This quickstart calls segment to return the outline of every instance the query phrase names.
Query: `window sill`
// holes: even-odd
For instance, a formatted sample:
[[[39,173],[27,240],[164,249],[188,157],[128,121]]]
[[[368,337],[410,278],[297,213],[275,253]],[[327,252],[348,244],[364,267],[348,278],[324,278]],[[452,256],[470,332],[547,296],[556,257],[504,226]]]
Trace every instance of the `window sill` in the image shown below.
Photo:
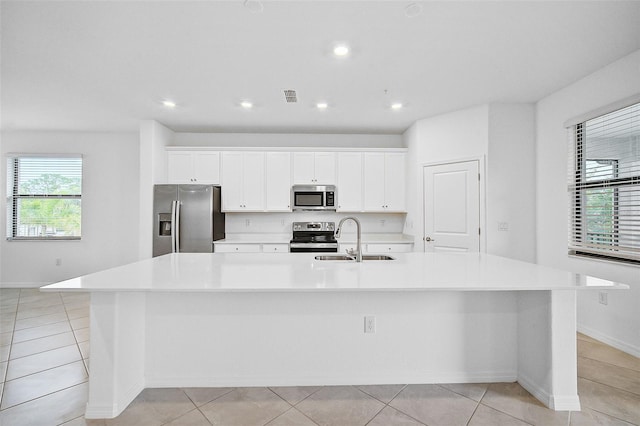
[[[604,255],[600,255],[588,253],[576,253],[570,251],[568,254],[569,258],[602,262],[610,264],[618,264],[626,266],[640,266],[640,260],[627,259],[608,256]]]

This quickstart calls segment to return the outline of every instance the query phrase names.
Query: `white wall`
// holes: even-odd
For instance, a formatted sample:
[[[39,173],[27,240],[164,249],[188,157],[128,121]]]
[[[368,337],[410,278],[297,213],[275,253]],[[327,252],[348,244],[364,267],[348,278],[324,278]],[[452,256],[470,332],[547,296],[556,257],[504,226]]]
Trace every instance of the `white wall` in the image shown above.
[[[134,261],[138,255],[138,134],[86,133],[55,133],[21,132],[2,134],[1,188],[6,188],[6,152],[29,153],[81,153],[83,158],[82,239],[78,241],[8,241],[3,237],[0,242],[2,252],[0,286],[30,286],[62,280]],[[0,220],[6,233],[6,198],[2,196],[3,206],[0,210]],[[56,267],[56,259],[62,259],[62,264]]]
[[[167,183],[167,164],[165,147],[172,144],[175,133],[155,120],[145,120],[140,122],[139,147],[139,212],[139,259],[144,259],[152,257],[153,219],[153,184]]]
[[[567,173],[567,134],[563,124],[567,120],[625,98],[640,92],[640,51],[636,51],[579,81],[539,101],[536,108],[537,120],[536,154],[537,198],[537,255],[538,263],[631,284],[631,291],[609,292],[607,306],[598,303],[598,292],[592,291],[578,292],[578,328],[583,332],[640,357],[640,267],[607,262],[570,258],[567,254],[568,216]]]
[[[424,244],[420,241],[424,231],[422,180],[422,168],[426,164],[475,159],[486,160],[485,168],[480,164],[482,177],[481,204],[481,225],[483,232],[481,245],[489,253],[531,262],[535,261],[535,234],[533,228],[535,224],[534,133],[535,112],[532,104],[492,104],[479,106],[417,121],[404,135],[404,142],[408,149],[408,195],[409,205],[405,232],[417,237],[416,249],[420,250]],[[509,231],[498,231],[498,222],[507,222]]]
[[[213,146],[272,147],[342,147],[365,148],[397,148],[402,147],[402,135],[350,134],[294,134],[244,133],[174,133],[172,145],[180,146]]]
[[[422,238],[424,230],[422,182],[423,176],[423,165],[454,160],[482,158],[486,156],[488,144],[488,118],[489,110],[488,106],[484,105],[463,110],[423,119],[416,122],[404,133],[404,144],[408,148],[407,161],[407,218],[404,232],[417,238],[415,248],[417,252],[423,250]]]
[[[487,252],[493,254],[535,263],[536,250],[535,239],[535,108],[533,104],[491,104],[489,108],[489,137],[487,159],[486,218]],[[499,223],[506,224],[506,230],[500,230]]]

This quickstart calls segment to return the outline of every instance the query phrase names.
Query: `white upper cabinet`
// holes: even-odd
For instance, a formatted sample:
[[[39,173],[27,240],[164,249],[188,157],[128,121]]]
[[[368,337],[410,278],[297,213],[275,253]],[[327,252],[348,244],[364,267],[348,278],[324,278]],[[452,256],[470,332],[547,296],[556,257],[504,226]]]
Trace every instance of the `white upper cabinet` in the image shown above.
[[[291,211],[290,201],[291,197],[291,152],[266,152],[266,211]]]
[[[364,160],[364,180],[363,184],[364,188],[364,211],[393,212],[406,212],[405,197],[405,153],[397,153],[367,152],[363,154]]]
[[[252,152],[230,151],[222,153],[222,207],[223,211],[264,211],[265,207],[265,152]]]
[[[320,184],[318,185],[328,184],[332,185],[336,183],[336,154],[333,152],[294,152],[293,157],[293,184]]]
[[[406,155],[403,153],[385,153],[385,199],[386,211],[399,212],[406,212],[406,204],[405,195],[406,191],[405,184],[405,174],[406,170],[405,163]]]
[[[169,151],[167,154],[168,176],[168,183],[183,184],[220,184],[220,153],[213,151]]]
[[[337,210],[344,212],[358,212],[363,211],[363,154],[360,152],[339,152],[337,155]]]

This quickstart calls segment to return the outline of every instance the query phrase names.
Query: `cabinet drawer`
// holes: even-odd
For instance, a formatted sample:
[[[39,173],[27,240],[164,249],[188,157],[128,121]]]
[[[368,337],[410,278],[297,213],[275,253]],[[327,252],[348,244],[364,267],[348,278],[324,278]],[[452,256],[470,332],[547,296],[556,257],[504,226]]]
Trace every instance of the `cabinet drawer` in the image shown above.
[[[411,252],[413,247],[412,248],[412,244],[367,244],[367,253],[394,253]]]
[[[215,244],[215,252],[222,253],[229,253],[233,252],[238,253],[256,253],[261,251],[261,248],[259,244]]]
[[[289,251],[289,245],[287,244],[277,244],[273,243],[275,244],[263,244],[262,247],[262,251],[266,253],[288,253]]]

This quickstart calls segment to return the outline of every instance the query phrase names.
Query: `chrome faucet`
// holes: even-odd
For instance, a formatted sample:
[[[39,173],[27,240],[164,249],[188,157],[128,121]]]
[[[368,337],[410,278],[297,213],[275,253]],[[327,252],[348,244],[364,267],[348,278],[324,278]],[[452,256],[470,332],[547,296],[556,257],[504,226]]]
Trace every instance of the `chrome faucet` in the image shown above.
[[[335,232],[335,237],[340,238],[342,226],[345,221],[350,219],[354,221],[356,225],[357,229],[357,240],[356,251],[351,250],[347,250],[347,254],[353,258],[355,258],[355,262],[362,262],[361,236],[361,225],[359,220],[355,217],[346,217],[341,219]]]

